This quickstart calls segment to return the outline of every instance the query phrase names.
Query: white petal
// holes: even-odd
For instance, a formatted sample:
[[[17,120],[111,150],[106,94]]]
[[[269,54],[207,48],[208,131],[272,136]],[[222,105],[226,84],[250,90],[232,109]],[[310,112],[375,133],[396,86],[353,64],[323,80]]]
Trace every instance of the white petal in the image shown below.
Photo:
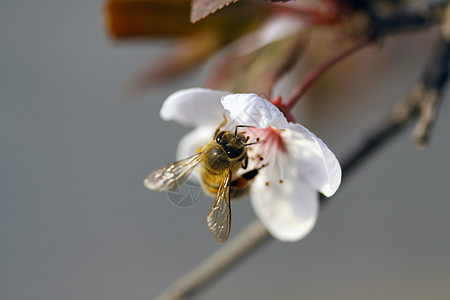
[[[268,166],[260,171],[262,172],[256,176],[255,181],[252,185],[250,194],[251,202],[256,214],[263,224],[273,237],[281,241],[287,241],[292,242],[300,240],[304,237],[311,231],[315,224],[317,219],[319,210],[318,193],[314,190],[306,183],[299,178],[294,176],[285,177],[283,183],[279,183],[279,178],[273,177],[274,170]],[[265,184],[269,181],[269,185]]]
[[[230,116],[233,121],[238,124],[253,126],[259,128],[266,128],[270,126],[282,129],[288,127],[288,123],[282,112],[274,105],[267,100],[255,94],[231,94],[222,98],[221,102],[224,108],[230,112]]]
[[[284,141],[291,160],[290,165],[294,172],[300,177],[323,194],[328,197],[332,196],[338,188],[341,182],[341,177],[342,173],[340,165],[337,159],[322,140],[318,138],[306,128],[299,124],[289,123],[289,130],[282,131],[281,135]]]
[[[210,141],[211,141],[216,128],[212,127],[203,126],[195,129],[186,134],[179,142],[177,152],[177,160],[185,159],[186,158],[197,153],[198,149],[203,146]]]
[[[224,110],[220,103],[221,96],[222,97],[229,94],[229,92],[212,90],[201,88],[190,88],[192,89],[180,90],[170,95],[164,102],[160,111],[160,115],[162,119],[176,121],[184,125],[193,126],[217,126],[222,121]]]

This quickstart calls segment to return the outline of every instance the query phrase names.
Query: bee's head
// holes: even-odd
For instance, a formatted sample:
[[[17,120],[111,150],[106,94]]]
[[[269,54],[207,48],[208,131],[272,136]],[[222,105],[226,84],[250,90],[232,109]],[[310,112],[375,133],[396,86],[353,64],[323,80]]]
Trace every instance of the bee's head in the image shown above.
[[[226,153],[228,157],[232,159],[240,157],[244,152],[246,144],[246,139],[244,135],[240,133],[235,134],[234,132],[228,131],[220,131],[215,137],[216,143],[220,145]]]

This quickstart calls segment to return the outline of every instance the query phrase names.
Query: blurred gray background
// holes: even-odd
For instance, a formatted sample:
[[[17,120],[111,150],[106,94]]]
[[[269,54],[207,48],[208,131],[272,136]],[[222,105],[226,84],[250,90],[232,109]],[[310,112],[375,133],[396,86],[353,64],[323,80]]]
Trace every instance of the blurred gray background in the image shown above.
[[[209,198],[203,198],[195,207],[184,209],[173,207],[165,194],[147,191],[141,181],[151,170],[174,160],[178,139],[190,129],[160,120],[158,112],[164,98],[175,90],[200,85],[202,72],[198,71],[168,84],[154,88],[142,99],[131,101],[123,96],[123,88],[128,78],[143,65],[164,52],[166,44],[161,42],[116,44],[106,38],[101,23],[102,1],[1,0],[0,8],[0,299],[33,300],[66,299],[152,299],[175,279],[220,247],[208,232],[205,219],[211,205]],[[425,151],[416,151],[409,137],[411,127],[371,159],[348,180],[320,216],[317,226],[307,238],[295,244],[271,242],[198,297],[198,299],[450,299],[450,137],[450,110],[447,96],[441,110],[430,148]],[[384,117],[415,80],[431,46],[434,34],[429,32],[418,35],[392,38],[349,59],[327,74],[328,82],[338,78],[322,97],[311,98],[298,107],[299,120],[324,140],[340,158]],[[231,237],[235,236],[255,217],[248,200],[233,202],[233,221]]]

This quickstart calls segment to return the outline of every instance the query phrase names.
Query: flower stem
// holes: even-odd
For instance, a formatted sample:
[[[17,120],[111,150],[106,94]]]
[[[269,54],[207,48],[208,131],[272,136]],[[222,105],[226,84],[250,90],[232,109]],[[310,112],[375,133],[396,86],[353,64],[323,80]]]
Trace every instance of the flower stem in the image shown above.
[[[324,61],[308,72],[304,78],[300,82],[287,99],[286,107],[290,110],[312,85],[318,79],[328,70],[337,63],[352,54],[363,48],[375,40],[373,35],[367,35],[362,38],[335,53],[330,57]]]

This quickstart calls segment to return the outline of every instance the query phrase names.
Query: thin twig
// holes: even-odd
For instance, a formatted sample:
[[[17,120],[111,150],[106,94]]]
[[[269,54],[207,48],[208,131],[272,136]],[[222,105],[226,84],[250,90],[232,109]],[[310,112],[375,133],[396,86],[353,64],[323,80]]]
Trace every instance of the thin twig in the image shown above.
[[[444,16],[445,8],[450,1],[448,0],[438,2],[413,9],[403,9],[388,15],[381,15],[376,9],[374,5],[374,1],[366,1],[368,12],[371,19],[371,28],[373,32],[378,38],[390,35],[414,32],[414,33],[428,28],[441,22]]]
[[[352,54],[368,45],[373,41],[373,37],[370,35],[368,35],[342,49],[308,72],[303,78],[299,84],[292,92],[289,96],[286,101],[286,107],[290,110],[304,94],[313,84],[316,80],[320,78],[324,73],[337,63],[341,61]]]
[[[366,9],[370,19],[370,24],[365,36],[353,43],[342,49],[308,72],[294,89],[287,99],[286,104],[287,109],[291,109],[312,85],[328,70],[342,60],[373,42],[386,36],[396,34],[408,32],[416,32],[437,24],[444,18],[445,8],[450,1],[441,1],[437,3],[414,10],[403,10],[390,15],[380,15],[376,10],[372,2],[368,0]]]
[[[345,183],[345,179],[349,177],[363,162],[367,160],[378,150],[383,146],[384,146],[398,134],[403,129],[418,115],[418,111],[415,109],[407,109],[409,114],[405,114],[403,118],[390,117],[388,120],[382,123],[370,133],[366,134],[366,138],[355,146],[342,161],[343,183]],[[321,208],[328,203],[330,199],[321,194],[320,198]]]
[[[432,129],[435,122],[442,98],[443,88],[448,81],[450,65],[450,5],[448,5],[446,11],[443,23],[441,27],[441,32],[436,43],[436,47],[430,63],[424,73],[422,81],[417,84],[420,85],[422,92],[422,97],[417,103],[420,114],[419,119],[413,132],[413,139],[419,149],[423,149],[428,145],[430,138]]]
[[[412,137],[418,149],[425,149],[428,144],[430,140],[431,132],[434,124],[436,120],[438,110],[441,99],[441,95],[435,90],[427,90],[424,96],[419,103],[420,115],[413,132]]]

